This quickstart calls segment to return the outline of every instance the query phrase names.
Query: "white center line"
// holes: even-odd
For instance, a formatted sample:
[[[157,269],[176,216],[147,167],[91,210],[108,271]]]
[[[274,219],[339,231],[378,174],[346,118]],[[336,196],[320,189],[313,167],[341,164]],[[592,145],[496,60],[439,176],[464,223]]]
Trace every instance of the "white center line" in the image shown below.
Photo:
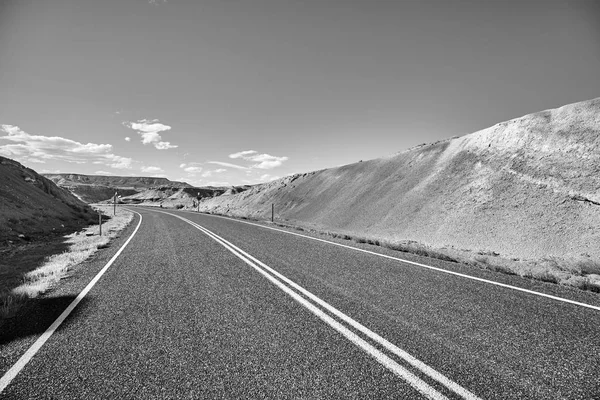
[[[369,354],[395,374],[403,379],[428,398],[435,399],[443,399],[447,398],[421,379],[416,376],[360,337],[294,291],[290,288],[295,289],[310,299],[359,331],[431,378],[437,381],[455,393],[466,399],[475,400],[480,399],[475,395],[416,358],[388,341],[310,292],[284,276],[238,247],[207,229],[194,222],[175,214],[161,211],[157,211],[180,219],[184,221],[208,235],[250,266],[260,273],[302,305],[353,343]],[[286,282],[290,287],[286,286],[282,281]]]
[[[453,271],[399,258],[363,249],[342,244],[293,232],[249,222],[210,214],[202,214],[207,216],[224,219],[236,222],[255,226],[309,239],[369,254],[432,270],[439,272],[453,275],[497,286],[530,294],[543,297],[562,302],[572,304],[578,306],[600,311],[600,306],[596,306],[544,293],[506,284]],[[191,213],[197,216],[198,213]]]

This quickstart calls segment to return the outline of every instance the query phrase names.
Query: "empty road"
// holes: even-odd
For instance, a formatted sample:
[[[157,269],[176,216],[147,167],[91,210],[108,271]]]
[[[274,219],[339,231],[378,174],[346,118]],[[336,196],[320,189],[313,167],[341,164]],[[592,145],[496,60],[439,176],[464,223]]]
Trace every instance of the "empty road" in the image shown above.
[[[0,372],[5,386],[0,398],[16,399],[195,398],[254,398],[527,399],[600,399],[600,310],[440,271],[240,221],[189,212],[131,208],[139,214],[120,240],[107,250],[112,258],[142,220],[133,237],[79,304],[27,362],[17,362],[100,269],[98,259],[66,285],[77,293],[59,288],[45,299],[52,321],[38,313],[23,325],[0,333]],[[408,255],[373,246],[337,241],[341,244],[393,257],[402,257],[455,272],[526,288],[596,306],[600,305],[597,295]]]

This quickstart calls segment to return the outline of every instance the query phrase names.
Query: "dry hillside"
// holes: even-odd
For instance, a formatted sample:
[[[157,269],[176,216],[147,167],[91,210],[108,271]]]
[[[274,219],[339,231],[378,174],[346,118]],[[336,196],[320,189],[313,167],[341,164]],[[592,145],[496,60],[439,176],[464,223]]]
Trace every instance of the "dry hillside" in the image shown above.
[[[0,156],[0,247],[10,241],[19,241],[19,235],[24,235],[26,238],[49,234],[63,234],[88,225],[96,220],[96,215],[87,205],[76,198],[67,190],[59,188],[51,181],[13,160]]]
[[[249,186],[239,186],[235,187],[202,187],[198,188],[192,187],[181,188],[167,187],[161,187],[153,189],[149,189],[135,194],[119,198],[121,203],[146,205],[155,206],[162,206],[168,208],[191,208],[196,207],[198,198],[210,198],[226,194],[239,193],[249,188]]]
[[[276,217],[302,225],[329,230],[396,239],[414,240],[435,247],[495,251],[507,257],[530,258],[587,254],[600,259],[598,240],[600,236],[600,98],[517,118],[465,136],[409,149],[392,156],[285,178],[253,187],[242,193],[203,199],[200,210],[263,218],[270,218],[270,203],[276,204]]]

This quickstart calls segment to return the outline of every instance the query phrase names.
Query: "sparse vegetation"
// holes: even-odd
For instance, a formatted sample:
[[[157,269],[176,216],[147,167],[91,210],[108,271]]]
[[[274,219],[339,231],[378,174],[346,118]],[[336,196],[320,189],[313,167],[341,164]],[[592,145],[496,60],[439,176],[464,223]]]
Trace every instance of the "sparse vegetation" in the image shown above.
[[[85,228],[83,231],[64,236],[68,245],[67,251],[47,257],[42,265],[38,268],[25,274],[22,278],[22,284],[15,288],[11,288],[0,294],[0,317],[4,318],[13,315],[23,303],[29,299],[34,298],[47,291],[61,279],[65,277],[70,269],[88,259],[101,248],[108,247],[110,241],[123,229],[130,223],[133,217],[133,213],[120,209],[116,216],[104,221],[102,228],[103,236],[99,236],[99,226],[95,225]],[[112,207],[108,206],[98,207],[106,215]],[[88,232],[94,235],[87,236]]]
[[[577,258],[567,258],[549,257],[541,259],[523,260],[516,258],[503,258],[498,252],[487,250],[481,250],[474,253],[467,250],[445,249],[433,248],[418,242],[409,240],[392,240],[321,230],[299,226],[288,223],[275,222],[276,226],[323,235],[342,240],[351,240],[360,244],[368,244],[387,248],[393,250],[422,256],[449,262],[458,263],[509,275],[514,275],[550,283],[574,287],[583,290],[600,293],[600,261],[592,259],[589,255],[583,255]],[[236,218],[230,215],[214,212],[207,214]],[[259,220],[247,217],[239,217],[245,219]]]

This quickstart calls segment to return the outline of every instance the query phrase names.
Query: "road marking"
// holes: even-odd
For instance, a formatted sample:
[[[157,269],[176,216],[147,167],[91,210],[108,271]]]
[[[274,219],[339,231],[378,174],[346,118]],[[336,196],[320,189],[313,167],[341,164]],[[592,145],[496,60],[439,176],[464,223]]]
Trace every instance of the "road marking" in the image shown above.
[[[595,310],[600,312],[600,306],[596,306],[556,296],[502,283],[461,273],[427,265],[420,263],[367,250],[354,247],[334,242],[297,233],[249,222],[221,216],[209,214],[202,214],[212,217],[227,219],[235,222],[242,223],[289,234],[309,239],[326,243],[337,246],[394,260],[432,270],[465,278],[509,289],[547,298]],[[198,213],[187,211],[198,216]]]
[[[278,287],[306,308],[349,340],[369,354],[391,371],[408,382],[412,386],[428,398],[435,399],[446,399],[444,395],[440,393],[416,376],[350,330],[328,315],[276,278],[279,278],[298,291],[353,327],[381,345],[408,363],[462,397],[471,400],[480,399],[475,395],[408,353],[394,345],[374,332],[321,299],[233,244],[209,230],[194,222],[175,214],[156,210],[158,212],[176,217],[198,229],[219,243],[247,264],[263,275]]]
[[[128,239],[118,251],[70,304],[56,320],[52,324],[19,359],[0,379],[0,394],[26,365],[58,328],[71,313],[79,303],[94,286],[97,282],[113,263],[122,252],[136,234],[141,225],[142,219],[142,215],[134,211],[130,210],[141,217],[134,231]]]

